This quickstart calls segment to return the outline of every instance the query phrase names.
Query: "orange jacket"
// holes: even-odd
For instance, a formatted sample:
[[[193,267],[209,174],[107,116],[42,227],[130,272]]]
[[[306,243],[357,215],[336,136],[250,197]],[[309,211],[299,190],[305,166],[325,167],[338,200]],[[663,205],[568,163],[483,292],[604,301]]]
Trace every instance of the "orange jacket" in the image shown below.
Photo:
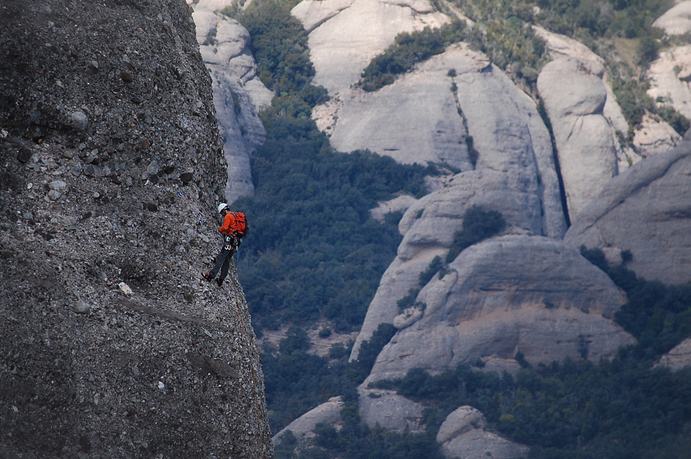
[[[223,220],[222,225],[218,229],[219,232],[224,235],[232,235],[235,230],[235,218],[232,212],[227,212]]]

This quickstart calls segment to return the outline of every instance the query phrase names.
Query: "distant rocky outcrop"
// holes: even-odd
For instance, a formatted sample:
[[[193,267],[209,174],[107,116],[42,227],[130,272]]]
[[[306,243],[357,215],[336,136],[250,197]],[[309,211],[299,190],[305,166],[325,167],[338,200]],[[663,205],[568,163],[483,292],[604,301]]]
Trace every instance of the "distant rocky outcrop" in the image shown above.
[[[579,228],[609,254],[629,247],[624,242],[639,225],[641,240],[660,238],[650,245],[668,257],[667,248],[681,245],[681,251],[661,265],[660,272],[679,265],[687,273],[685,243],[678,244],[686,218],[687,184],[681,185],[685,169],[670,167],[675,179],[650,185],[664,202],[676,202],[657,214],[651,199],[636,204],[647,222],[634,222],[635,208],[612,232],[618,239],[599,245],[599,227],[617,223],[617,214],[593,213],[607,198],[608,186],[640,175],[637,163],[659,162],[682,138],[659,116],[646,112],[640,125],[630,127],[612,89],[604,60],[582,43],[535,26],[534,30],[547,44],[551,61],[543,69],[537,81],[538,94],[527,94],[483,54],[460,42],[420,63],[389,85],[368,93],[356,85],[364,67],[394,41],[395,35],[451,21],[449,6],[424,1],[345,0],[303,1],[291,11],[308,30],[310,52],[317,74],[315,81],[328,89],[331,100],[314,108],[312,118],[340,152],[365,148],[403,163],[436,163],[445,174],[428,179],[429,194],[417,200],[407,196],[382,204],[371,213],[382,221],[386,213],[406,210],[398,226],[403,238],[395,258],[381,279],[350,357],[356,360],[361,346],[382,323],[393,324],[398,331],[380,353],[368,378],[359,388],[359,415],[366,424],[400,432],[422,432],[424,405],[371,383],[404,377],[414,367],[436,374],[466,363],[479,371],[514,372],[527,363],[532,365],[570,359],[611,359],[620,347],[636,342],[613,318],[627,298],[608,276],[580,255]],[[528,450],[489,431],[480,412],[463,406],[443,424],[438,438],[446,457],[523,457]],[[438,256],[444,261],[457,233],[463,226],[463,215],[473,205],[500,212],[508,224],[501,235],[468,248],[423,286],[420,277]],[[674,50],[662,72],[651,66],[651,95],[681,111],[688,89],[683,54]],[[418,291],[412,306],[402,312],[398,303]],[[563,240],[568,213],[573,226],[567,244]],[[684,196],[661,198],[665,190],[681,190]],[[649,187],[631,184],[627,190],[633,196]],[[674,81],[658,83],[661,74],[674,76]],[[625,194],[611,192],[613,204],[617,195],[626,207]],[[625,136],[634,133],[632,145]]]
[[[417,285],[419,275],[435,256],[444,256],[456,233],[461,227],[463,213],[473,205],[483,205],[501,212],[516,231],[560,238],[566,228],[549,134],[530,98],[518,89],[502,71],[488,64],[482,54],[470,50],[464,45],[451,46],[444,54],[433,57],[419,68],[420,75],[427,75],[424,81],[434,80],[435,76],[424,69],[437,69],[436,77],[448,83],[448,96],[457,106],[456,128],[468,131],[460,139],[467,143],[457,147],[468,155],[470,144],[475,155],[473,169],[462,172],[446,182],[441,189],[416,202],[406,212],[399,228],[404,238],[399,248],[397,257],[387,270],[374,297],[353,350],[352,358],[356,357],[362,341],[367,340],[381,322],[391,323],[398,312],[396,302]],[[414,123],[415,130],[397,125],[389,120],[386,124],[416,135],[438,135],[438,131],[421,129]],[[393,91],[399,84],[406,85],[406,76],[391,86]],[[447,67],[455,70],[450,77]],[[382,152],[396,157],[398,153]],[[383,95],[385,88],[376,93]],[[409,113],[422,113],[419,109]],[[380,119],[383,125],[387,116]]]
[[[691,141],[687,140],[674,150],[650,158],[631,168],[627,173],[613,179],[582,213],[578,221],[570,228],[565,237],[565,241],[575,247],[599,248],[616,259],[621,251],[628,250],[634,258],[626,265],[643,278],[673,284],[691,281],[691,239],[688,232],[691,227]]]
[[[654,26],[664,30],[667,35],[683,35],[691,31],[691,1],[685,0],[687,1],[680,1],[673,7],[664,14],[653,23]]]
[[[534,190],[521,189],[510,175],[487,169],[466,172],[456,175],[448,182],[447,187],[421,198],[408,209],[399,223],[399,230],[403,237],[395,259],[383,275],[378,289],[371,303],[352,352],[351,359],[357,358],[361,342],[368,340],[381,323],[393,323],[400,310],[397,303],[412,289],[419,288],[420,274],[426,270],[436,256],[444,259],[453,242],[455,233],[463,227],[463,216],[468,209],[475,206],[497,211],[503,216],[508,225],[507,232],[517,234],[544,234],[542,206],[539,196]]]
[[[272,454],[264,401],[262,372],[246,303],[234,271],[222,289],[200,282],[200,273],[219,246],[209,242],[215,231],[215,209],[227,176],[212,102],[211,81],[200,55],[190,11],[184,0],[150,0],[146,2],[80,2],[56,0],[3,1],[0,18],[0,154],[4,161],[0,173],[0,382],[0,457],[222,457],[267,458]]]
[[[425,305],[424,315],[408,327],[399,331],[379,355],[363,388],[376,381],[403,377],[411,368],[421,368],[433,373],[454,368],[459,364],[480,364],[491,359],[496,366],[508,370],[515,369],[514,364],[504,366],[499,359],[514,360],[519,353],[531,364],[547,363],[568,358],[587,358],[595,361],[613,356],[619,347],[634,342],[633,338],[613,321],[613,315],[625,301],[624,295],[605,274],[586,261],[579,253],[558,241],[536,236],[504,236],[480,243],[465,250],[439,276],[435,276],[417,297],[417,301]]]
[[[485,55],[471,51],[466,47],[455,47],[440,55],[435,56],[421,64],[412,72],[402,76],[394,84],[386,86],[375,92],[344,89],[328,103],[315,109],[314,117],[320,129],[329,134],[332,145],[341,151],[367,149],[393,158],[400,163],[443,163],[462,170],[473,169],[473,163],[466,139],[469,135],[467,124],[453,88],[460,84],[462,90],[466,90],[465,80],[482,79],[481,72],[488,69],[489,62]],[[453,69],[460,75],[458,84],[449,73]]]
[[[510,441],[486,429],[486,420],[481,412],[471,406],[461,406],[448,415],[440,427],[435,440],[440,444],[442,453],[447,459],[482,459],[486,458],[503,459],[514,459],[526,457],[529,451],[528,447]]]
[[[378,426],[390,431],[416,433],[424,432],[423,414],[424,406],[392,391],[387,390],[367,388],[365,384],[358,389],[359,397],[359,414],[362,421],[371,427]]]
[[[646,157],[668,151],[681,142],[681,137],[669,124],[650,114],[646,113],[643,117],[640,128],[635,131],[633,142],[636,146]]]
[[[533,26],[533,29],[538,36],[544,40],[547,45],[552,60],[557,60],[563,58],[568,58],[580,62],[589,69],[592,73],[601,77],[606,88],[607,96],[603,110],[603,114],[609,122],[612,129],[616,132],[626,133],[629,127],[625,117],[611,87],[605,67],[605,61],[584,44],[566,36],[549,31],[539,26]],[[617,153],[621,156],[633,155],[633,152],[627,151]],[[618,161],[622,164],[622,157]]]
[[[250,158],[254,150],[263,143],[265,131],[257,112],[262,108],[270,105],[273,95],[258,78],[254,59],[248,48],[250,37],[247,31],[240,23],[220,12],[224,9],[234,4],[236,0],[187,0],[194,8],[193,18],[196,24],[196,32],[203,60],[211,75],[216,113],[224,145],[224,152],[228,167],[228,178],[225,190],[225,198],[231,202],[241,197],[252,195],[254,190],[251,173]]]
[[[690,338],[683,341],[663,356],[656,365],[669,368],[673,370],[679,370],[685,368],[691,367],[691,338]]]
[[[429,0],[303,0],[292,10],[292,14],[300,20],[309,34],[310,57],[316,71],[314,83],[325,87],[332,96],[359,80],[361,72],[373,58],[391,45],[398,34],[422,29],[426,27],[438,27],[450,21],[447,16],[437,11]]]
[[[294,435],[299,442],[303,443],[315,437],[315,429],[318,424],[323,423],[333,427],[337,427],[342,423],[341,412],[344,405],[342,397],[332,397],[326,402],[312,409],[293,421],[274,436],[272,440],[274,444],[281,441],[282,436],[289,431]]]
[[[651,64],[647,74],[650,84],[648,94],[662,105],[670,105],[680,113],[691,119],[691,44],[690,45],[676,46],[661,52],[659,58]]]
[[[601,113],[609,127],[604,129],[610,134],[602,138],[595,137],[593,141],[603,143],[606,147],[602,154],[603,158],[614,157],[619,173],[645,157],[673,147],[679,142],[680,137],[667,123],[648,114],[644,118],[641,126],[633,126],[635,135],[633,142],[635,150],[620,141],[628,132],[630,127],[616,98],[607,73],[604,60],[579,41],[547,30],[538,26],[532,26],[536,34],[546,42],[551,57],[556,63],[553,68],[560,69],[566,74],[572,71],[573,61],[577,62],[581,68],[602,81],[606,94]],[[542,88],[548,98],[552,96],[559,100],[557,85],[547,85]],[[565,121],[558,118],[551,121],[562,127]],[[569,144],[572,138],[561,138],[561,144]],[[584,93],[582,98],[586,99],[588,95]],[[612,140],[612,147],[610,150],[610,136]],[[579,87],[573,90],[576,95]],[[567,169],[566,174],[571,174]]]
[[[538,89],[552,124],[570,217],[572,221],[577,219],[584,206],[595,197],[609,180],[618,173],[617,156],[617,145],[615,134],[603,112],[607,97],[607,89],[601,77],[581,62],[570,58],[563,58],[548,63],[541,72],[538,79]],[[568,78],[569,84],[563,84]]]

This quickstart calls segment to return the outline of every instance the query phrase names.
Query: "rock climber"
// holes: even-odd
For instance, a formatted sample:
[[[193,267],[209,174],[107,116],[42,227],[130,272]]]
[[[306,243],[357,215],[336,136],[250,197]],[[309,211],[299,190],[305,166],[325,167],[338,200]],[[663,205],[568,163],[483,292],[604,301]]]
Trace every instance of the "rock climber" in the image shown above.
[[[220,252],[216,258],[214,267],[208,272],[202,275],[206,281],[211,282],[220,271],[220,275],[216,281],[217,285],[220,287],[227,275],[232,257],[239,247],[241,238],[245,235],[247,228],[245,214],[242,212],[231,212],[226,202],[218,205],[218,211],[222,219],[222,223],[218,230],[224,239],[222,247]]]

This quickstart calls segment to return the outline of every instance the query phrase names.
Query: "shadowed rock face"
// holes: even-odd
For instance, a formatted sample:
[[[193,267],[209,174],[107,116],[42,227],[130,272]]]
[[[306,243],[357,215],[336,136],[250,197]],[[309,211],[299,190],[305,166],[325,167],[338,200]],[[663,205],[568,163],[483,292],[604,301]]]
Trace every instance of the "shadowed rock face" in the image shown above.
[[[218,247],[208,239],[214,232],[215,205],[225,182],[225,167],[214,113],[210,79],[200,57],[189,9],[182,0],[90,2],[41,0],[3,2],[0,18],[0,209],[0,291],[0,425],[0,456],[19,457],[200,457],[268,457],[272,453],[263,397],[263,379],[244,296],[233,271],[223,290],[198,282],[208,255]]]
[[[650,280],[658,280],[670,284],[683,283],[691,280],[691,239],[688,234],[691,223],[691,143],[687,140],[674,150],[652,157],[636,165],[624,174],[612,180],[593,203],[584,210],[579,221],[570,228],[564,240],[575,247],[585,246],[601,248],[606,253],[618,255],[622,250],[629,250],[634,258],[627,266],[641,276]]]

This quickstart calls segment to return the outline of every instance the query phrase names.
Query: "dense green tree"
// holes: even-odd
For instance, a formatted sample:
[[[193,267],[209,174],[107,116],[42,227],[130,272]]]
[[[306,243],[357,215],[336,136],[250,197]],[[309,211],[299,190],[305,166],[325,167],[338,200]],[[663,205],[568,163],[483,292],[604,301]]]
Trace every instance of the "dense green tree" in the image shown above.
[[[428,27],[419,32],[402,33],[397,36],[393,45],[389,46],[383,53],[375,57],[362,72],[362,76],[359,84],[366,91],[374,91],[394,82],[398,75],[408,72],[418,63],[423,61],[436,54],[442,53],[449,44],[463,40],[465,25],[461,22],[454,22],[448,25],[433,29]]]
[[[239,256],[240,274],[257,329],[276,328],[287,323],[306,325],[321,317],[333,320],[337,331],[349,330],[360,324],[381,275],[393,258],[400,239],[395,221],[376,222],[370,218],[369,211],[381,200],[389,199],[400,191],[418,195],[424,192],[424,176],[432,171],[428,167],[399,165],[392,159],[367,152],[337,153],[330,147],[327,137],[317,129],[310,117],[312,106],[324,100],[325,90],[310,84],[314,73],[307,49],[307,35],[298,21],[290,15],[289,4],[279,0],[265,0],[254,3],[237,17],[252,34],[252,49],[256,56],[262,80],[277,93],[270,108],[261,114],[267,133],[265,142],[251,159],[256,196],[236,202],[236,206],[245,209],[252,222],[252,234],[245,240]]]
[[[465,365],[435,376],[414,368],[402,380],[379,383],[383,387],[394,388],[404,396],[427,404],[426,418],[431,431],[436,431],[440,422],[455,408],[462,405],[471,405],[481,410],[493,427],[511,439],[532,446],[531,457],[585,457],[611,458],[684,457],[678,444],[688,445],[688,434],[691,430],[691,370],[674,373],[664,369],[651,369],[648,363],[622,356],[614,361],[597,364],[567,361],[537,368],[525,368],[515,376],[479,372]]]
[[[455,234],[453,242],[446,259],[447,263],[452,262],[458,255],[464,249],[483,240],[498,234],[504,230],[506,223],[503,217],[498,211],[488,210],[478,206],[473,206],[464,213],[462,229]]]

